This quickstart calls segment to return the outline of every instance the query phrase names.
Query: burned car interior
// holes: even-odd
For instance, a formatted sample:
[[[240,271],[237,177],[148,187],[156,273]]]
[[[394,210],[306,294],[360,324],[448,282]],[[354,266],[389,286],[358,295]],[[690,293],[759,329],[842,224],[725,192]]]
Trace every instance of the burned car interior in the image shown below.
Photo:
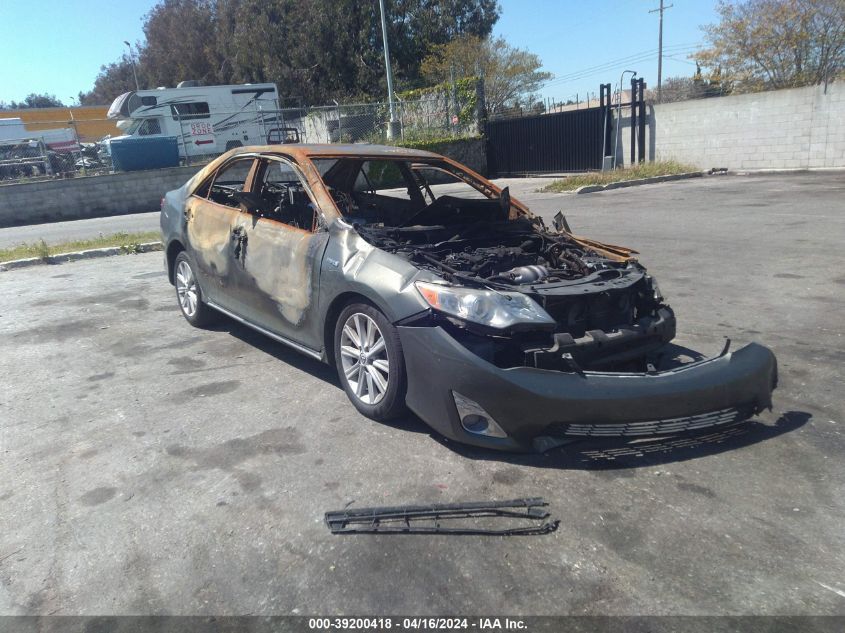
[[[300,178],[290,165],[285,162],[264,160],[243,159],[234,162],[220,171],[216,176],[199,188],[196,194],[222,205],[239,208],[257,217],[271,219],[301,230],[314,231],[316,219],[316,210]]]

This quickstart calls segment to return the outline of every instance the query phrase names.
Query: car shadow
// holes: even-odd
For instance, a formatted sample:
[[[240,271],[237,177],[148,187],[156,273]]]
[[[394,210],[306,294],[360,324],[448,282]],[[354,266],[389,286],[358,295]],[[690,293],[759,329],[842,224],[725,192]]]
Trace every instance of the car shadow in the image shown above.
[[[580,470],[613,470],[648,467],[691,460],[745,447],[774,438],[802,427],[812,418],[812,414],[802,411],[786,411],[771,425],[755,419],[697,432],[663,437],[651,437],[626,440],[609,438],[579,440],[543,453],[505,453],[464,445],[433,435],[434,439],[454,452],[469,459],[506,462],[511,464],[545,468]]]
[[[322,380],[339,389],[343,389],[334,367],[310,357],[260,333],[247,326],[225,316],[221,315],[220,321],[208,328],[215,331],[225,332],[288,365]]]
[[[335,368],[301,353],[256,331],[249,327],[221,314],[220,320],[209,328],[215,331],[225,332],[288,365],[322,380],[328,384],[338,389],[343,390]],[[410,413],[395,419],[379,423],[403,431],[431,434],[432,430],[418,417]],[[350,410],[354,410],[350,402]]]

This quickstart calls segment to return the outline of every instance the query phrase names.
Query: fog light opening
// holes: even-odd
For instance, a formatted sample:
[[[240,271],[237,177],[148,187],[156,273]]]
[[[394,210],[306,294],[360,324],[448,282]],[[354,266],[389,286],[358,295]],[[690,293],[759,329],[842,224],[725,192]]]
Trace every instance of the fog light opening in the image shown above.
[[[487,418],[481,415],[475,414],[470,414],[462,417],[462,425],[465,430],[473,433],[484,434],[487,430],[489,426],[489,423]]]
[[[477,403],[466,397],[456,392],[452,392],[454,400],[463,429],[471,434],[493,437],[505,438],[507,435],[491,416]]]

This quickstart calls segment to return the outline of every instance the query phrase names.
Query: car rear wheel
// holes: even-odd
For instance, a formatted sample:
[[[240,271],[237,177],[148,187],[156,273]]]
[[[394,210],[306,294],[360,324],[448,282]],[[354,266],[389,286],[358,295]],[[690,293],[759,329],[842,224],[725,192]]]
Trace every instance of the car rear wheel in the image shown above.
[[[378,420],[387,420],[402,414],[405,409],[406,377],[403,353],[397,330],[380,311],[370,305],[357,303],[347,306],[341,313],[335,326],[334,355],[340,380],[352,404],[365,416]]]
[[[187,254],[183,251],[177,255],[174,265],[174,282],[177,298],[181,312],[187,321],[195,327],[202,327],[212,322],[214,313],[203,301],[203,295],[194,271],[194,266]]]

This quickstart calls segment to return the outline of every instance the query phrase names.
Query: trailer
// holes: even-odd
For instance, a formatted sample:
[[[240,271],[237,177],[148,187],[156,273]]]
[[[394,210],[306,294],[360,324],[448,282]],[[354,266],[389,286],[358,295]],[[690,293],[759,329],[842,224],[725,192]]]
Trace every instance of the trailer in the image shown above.
[[[20,118],[0,118],[0,180],[12,180],[73,173],[76,169],[76,162],[82,150],[74,130],[69,128],[42,129],[30,130]]]
[[[231,85],[201,86],[192,81],[183,81],[175,88],[160,88],[127,92],[117,97],[108,110],[107,118],[114,119],[125,135],[115,138],[140,137],[176,137],[181,158],[221,153],[236,147],[276,142],[285,126],[280,116],[277,86],[271,83]]]
[[[67,128],[45,129],[29,130],[21,118],[15,117],[13,118],[0,118],[0,143],[7,144],[28,142],[41,143],[49,150],[57,152],[80,152],[80,147],[73,129]]]

